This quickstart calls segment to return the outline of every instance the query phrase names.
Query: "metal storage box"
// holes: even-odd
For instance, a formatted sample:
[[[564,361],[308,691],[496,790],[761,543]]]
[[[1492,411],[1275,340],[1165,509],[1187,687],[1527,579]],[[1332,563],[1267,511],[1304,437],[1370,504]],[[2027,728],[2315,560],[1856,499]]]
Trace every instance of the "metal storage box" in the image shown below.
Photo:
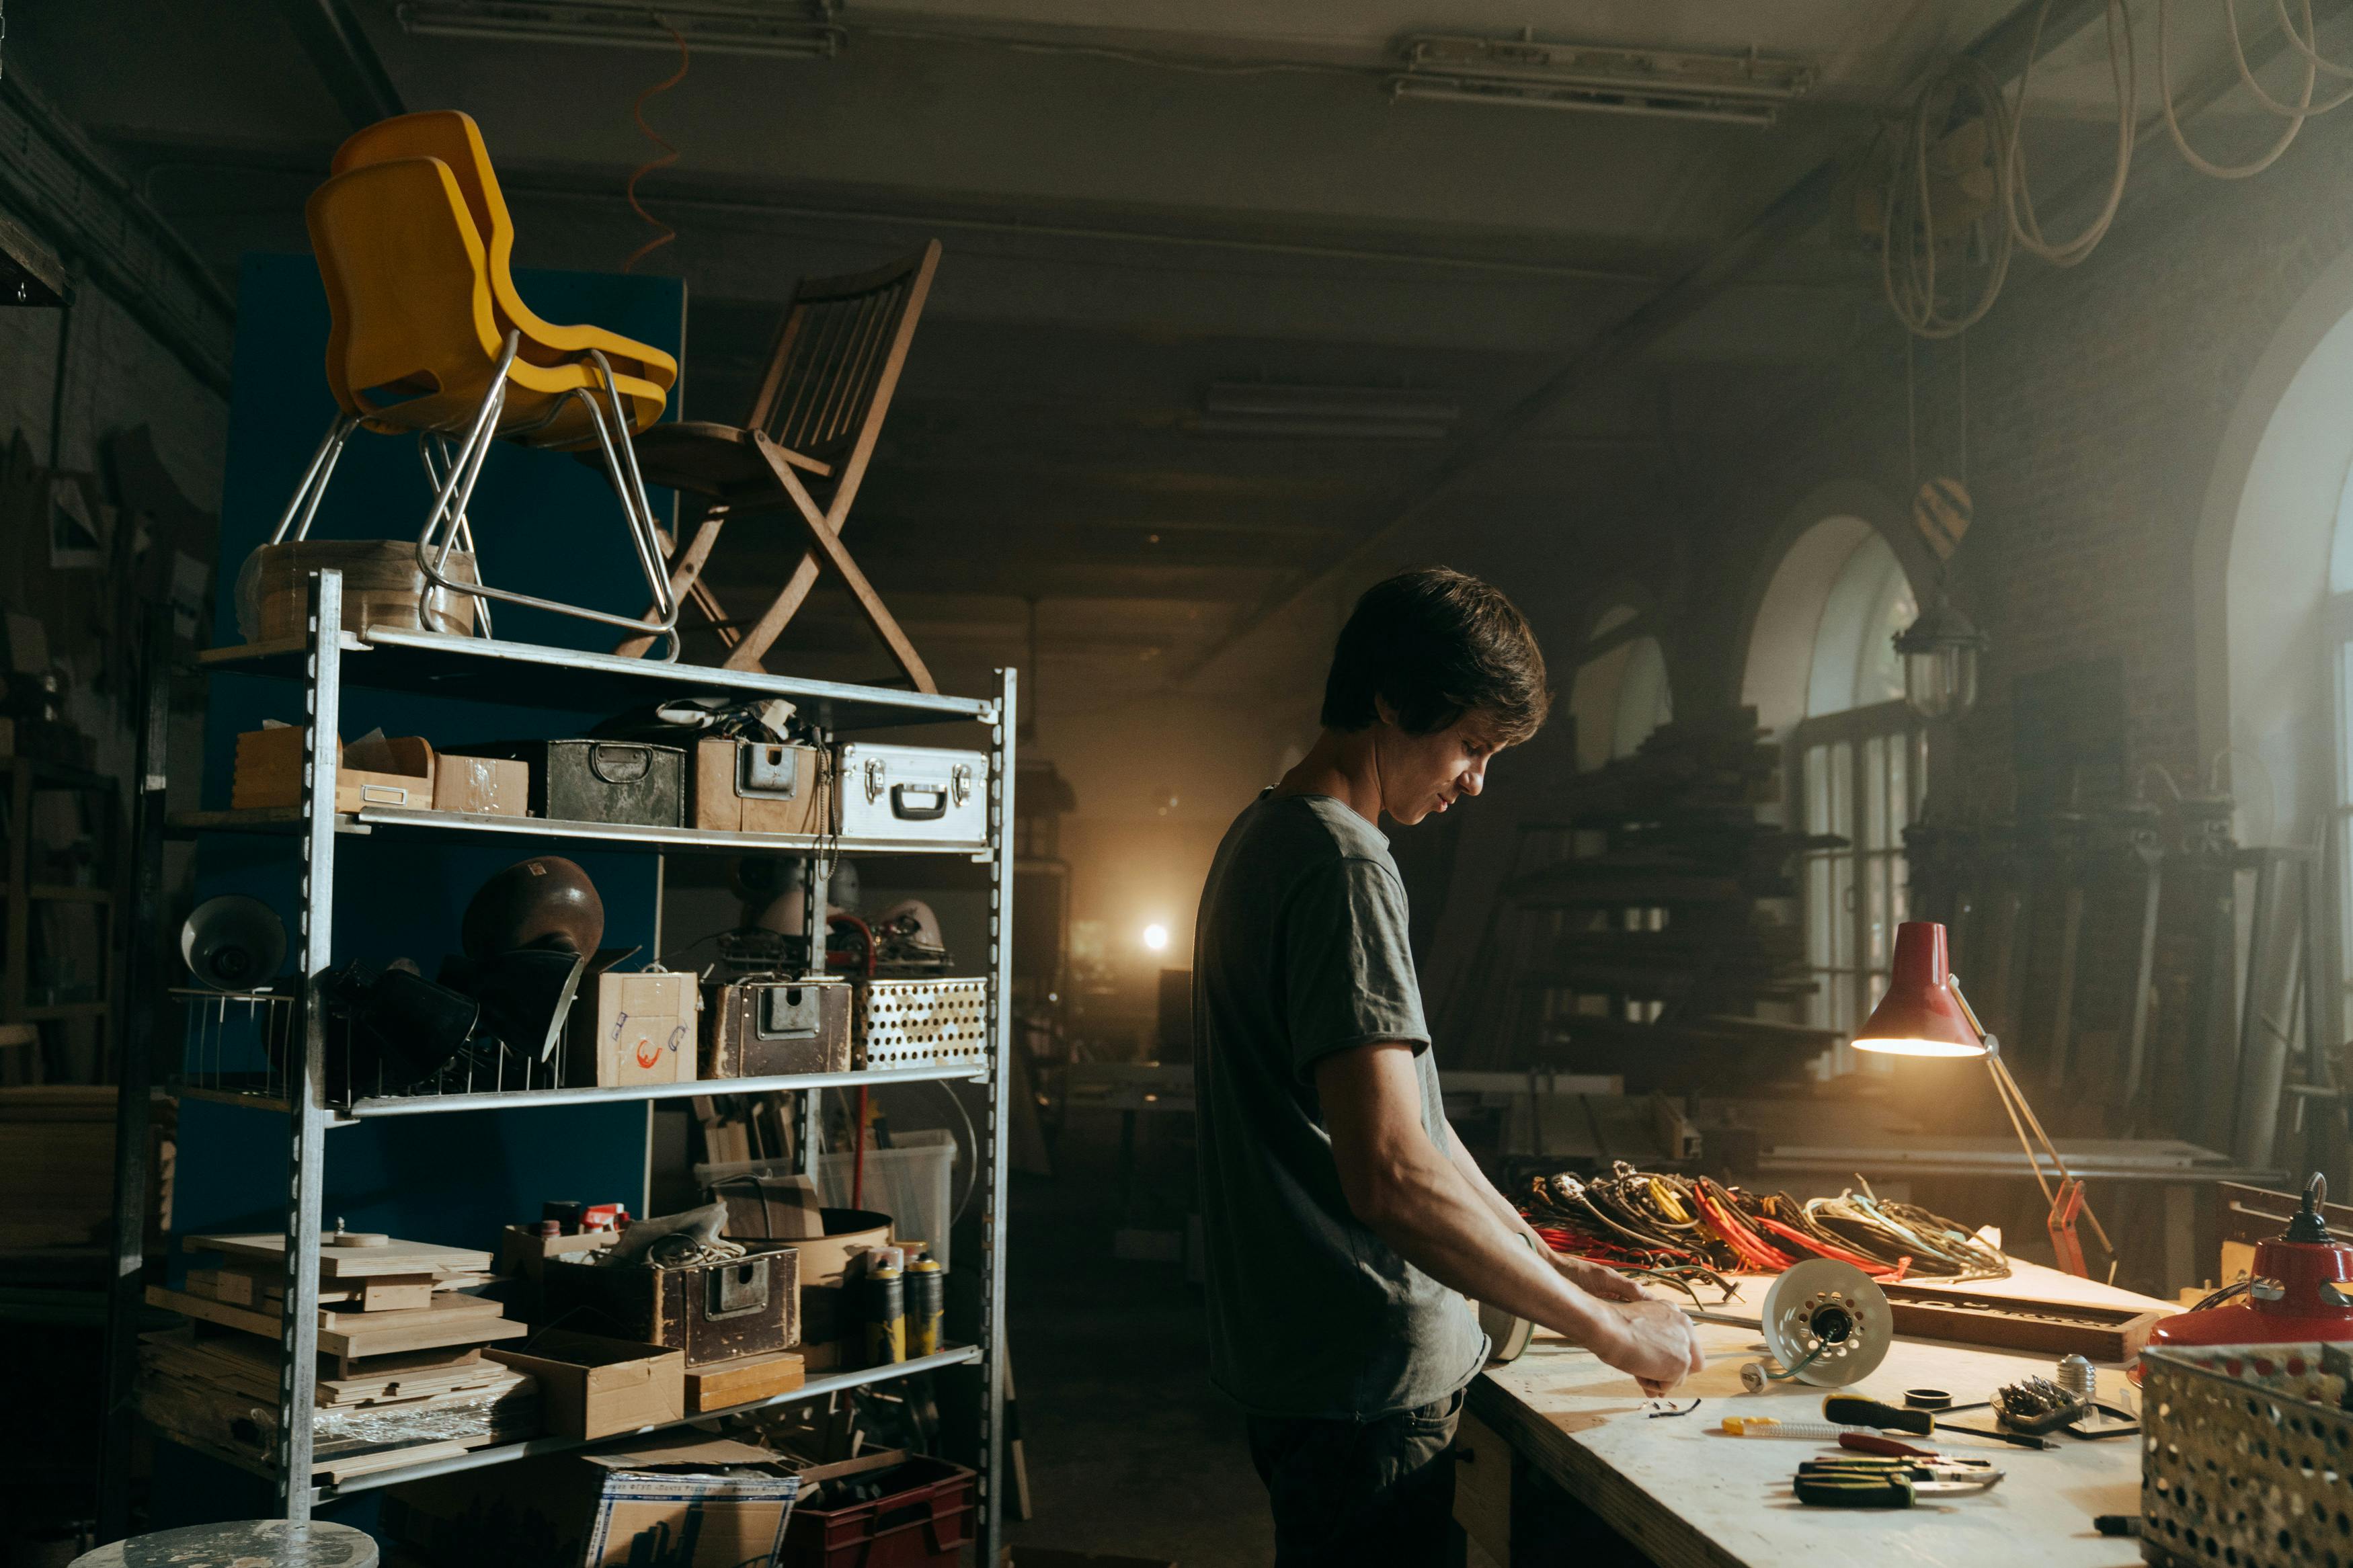
[[[2153,1348],[2142,1354],[2142,1555],[2153,1564],[2322,1563],[2346,1560],[2347,1520],[2353,1516],[2352,1413],[2343,1408],[2349,1379],[2339,1370],[2345,1347],[2304,1343]]]
[[[792,979],[773,977],[727,983],[712,986],[702,1076],[706,1079],[737,1079],[850,1069],[853,1000],[849,982],[822,978]]]
[[[465,754],[518,759],[529,763],[531,814],[546,819],[676,828],[686,826],[685,751],[678,747],[622,741],[570,739],[475,743],[454,749]]]
[[[753,1242],[744,1257],[671,1267],[578,1263],[549,1258],[542,1272],[543,1320],[684,1352],[686,1366],[692,1367],[790,1350],[799,1342],[798,1258],[789,1247]]]
[[[845,838],[867,837],[909,839],[986,847],[988,835],[989,759],[986,752],[857,742],[842,746],[839,779],[841,833]]]
[[[987,1063],[988,1056],[988,981],[981,978],[927,977],[902,979],[870,979],[854,982],[859,993],[855,1066],[878,1068]]]

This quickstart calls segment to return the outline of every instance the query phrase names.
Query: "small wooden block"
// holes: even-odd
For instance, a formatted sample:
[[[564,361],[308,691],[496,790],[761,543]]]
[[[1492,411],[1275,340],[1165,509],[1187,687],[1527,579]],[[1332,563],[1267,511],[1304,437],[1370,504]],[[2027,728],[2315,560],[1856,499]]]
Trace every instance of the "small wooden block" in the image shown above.
[[[359,1305],[363,1310],[371,1312],[428,1308],[433,1303],[434,1285],[430,1276],[417,1277],[396,1276],[364,1281],[359,1293]]]
[[[685,1373],[686,1404],[691,1411],[704,1413],[763,1400],[802,1387],[805,1380],[804,1361],[796,1352],[718,1363],[700,1370],[690,1368]]]
[[[257,1309],[262,1306],[267,1295],[267,1287],[262,1277],[241,1270],[224,1268],[190,1268],[185,1273],[185,1285],[188,1291],[210,1300],[242,1308]]]

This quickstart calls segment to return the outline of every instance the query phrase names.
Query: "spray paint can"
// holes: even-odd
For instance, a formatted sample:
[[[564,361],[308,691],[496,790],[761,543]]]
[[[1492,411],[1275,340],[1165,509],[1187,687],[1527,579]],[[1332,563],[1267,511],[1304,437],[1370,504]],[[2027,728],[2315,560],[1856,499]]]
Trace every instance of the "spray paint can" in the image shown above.
[[[864,1277],[863,1300],[868,1365],[880,1365],[900,1363],[907,1360],[907,1320],[902,1270],[885,1261],[871,1265]]]
[[[939,1352],[942,1343],[944,1305],[944,1269],[927,1251],[910,1265],[904,1284],[907,1324],[907,1352],[909,1359],[917,1359]]]

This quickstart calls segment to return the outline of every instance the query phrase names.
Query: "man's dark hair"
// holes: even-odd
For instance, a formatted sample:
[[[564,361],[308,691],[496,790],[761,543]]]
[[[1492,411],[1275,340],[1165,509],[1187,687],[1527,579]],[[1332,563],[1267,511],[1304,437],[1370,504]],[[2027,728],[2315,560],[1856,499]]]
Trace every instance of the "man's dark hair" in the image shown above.
[[[1340,732],[1361,731],[1377,721],[1376,698],[1387,699],[1408,734],[1433,734],[1475,710],[1493,721],[1499,743],[1523,742],[1542,727],[1550,701],[1544,659],[1525,618],[1500,590],[1475,577],[1446,568],[1422,568],[1398,574],[1374,585],[1360,597],[1337,639],[1321,711],[1321,723]]]

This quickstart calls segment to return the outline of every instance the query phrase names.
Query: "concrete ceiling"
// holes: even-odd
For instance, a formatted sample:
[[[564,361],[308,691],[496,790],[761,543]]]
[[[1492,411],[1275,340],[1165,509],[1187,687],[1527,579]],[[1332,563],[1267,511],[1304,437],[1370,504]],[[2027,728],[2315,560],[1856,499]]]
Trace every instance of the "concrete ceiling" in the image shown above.
[[[1430,388],[1456,403],[1467,434],[1712,253],[1821,162],[1858,147],[1931,61],[1987,32],[2015,0],[1800,0],[1758,8],[1683,0],[1558,2],[1505,15],[1477,0],[920,0],[882,9],[849,0],[844,52],[827,61],[697,53],[685,80],[644,109],[679,159],[643,178],[639,197],[678,237],[645,264],[689,281],[686,407],[702,418],[738,416],[794,278],[868,267],[938,236],[946,256],[872,475],[853,515],[853,548],[915,637],[945,668],[1016,657],[1034,597],[1045,657],[1143,690],[1277,588],[1343,552],[1446,453],[1447,446],[1211,437],[1195,427],[1205,387],[1231,379]],[[522,265],[610,268],[652,235],[621,199],[629,170],[655,156],[630,109],[677,65],[670,51],[412,36],[386,0],[73,0],[12,16],[7,60],[108,147],[208,261],[226,274],[248,249],[301,249],[301,204],[354,122],[355,72],[377,68],[406,108],[459,107],[480,120],[516,212]],[[1663,409],[1676,384],[1767,390],[1850,353],[1881,324],[1873,265],[1848,223],[1830,221],[1762,263],[1641,360],[1614,396],[1586,398],[1528,431],[1525,461],[1557,527],[1625,528],[1665,502]],[[1587,42],[1797,56],[1817,64],[1821,85],[1769,129],[1388,99],[1381,84],[1397,37],[1412,31],[1509,32]],[[2097,156],[2109,86],[2096,26],[2052,47],[2036,93],[2059,156]],[[877,668],[839,605],[820,596],[788,640],[808,656],[848,642],[844,674]],[[2220,22],[2202,8],[2174,43],[2184,71],[2220,54]],[[321,49],[316,17],[343,11],[358,23],[360,65]]]

